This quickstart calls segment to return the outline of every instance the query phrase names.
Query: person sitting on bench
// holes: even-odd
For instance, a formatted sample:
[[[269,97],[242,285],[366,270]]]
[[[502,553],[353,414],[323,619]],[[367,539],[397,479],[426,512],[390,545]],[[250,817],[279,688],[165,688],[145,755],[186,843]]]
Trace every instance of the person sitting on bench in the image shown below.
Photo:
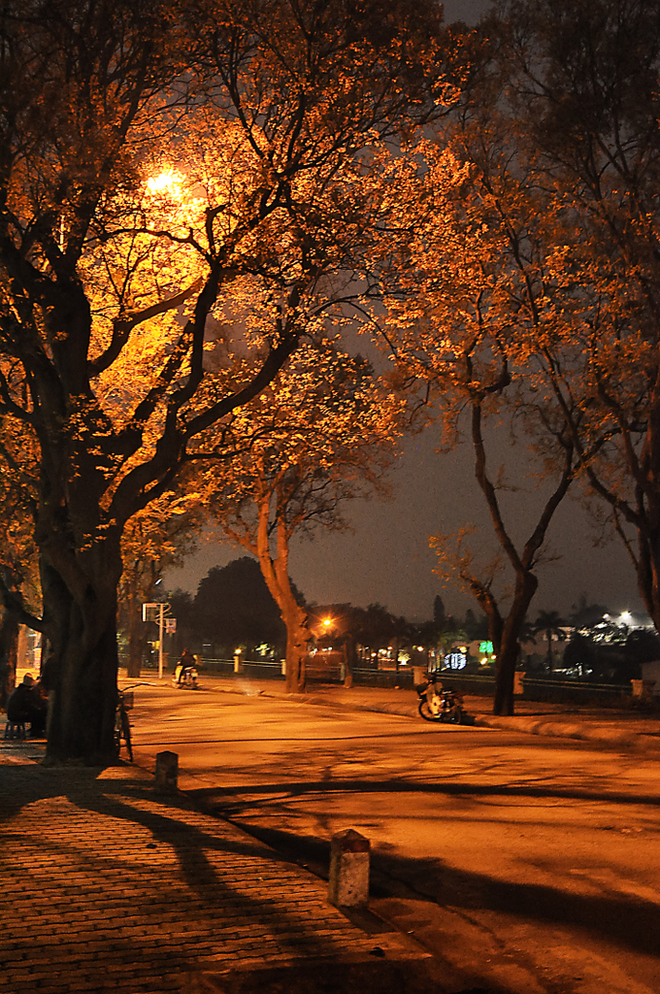
[[[17,686],[8,698],[6,708],[7,720],[15,724],[23,724],[30,721],[30,735],[35,737],[44,733],[46,725],[47,701],[42,695],[39,680],[35,683],[34,679],[30,673],[26,673],[21,684]]]

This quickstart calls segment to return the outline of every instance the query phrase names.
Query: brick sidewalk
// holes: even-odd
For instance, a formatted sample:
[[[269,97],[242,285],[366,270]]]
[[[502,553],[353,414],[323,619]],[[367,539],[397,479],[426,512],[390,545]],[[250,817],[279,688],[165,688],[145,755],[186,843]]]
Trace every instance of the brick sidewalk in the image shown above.
[[[102,771],[77,767],[44,768],[29,760],[36,747],[27,743],[0,752],[0,918],[0,993],[5,994],[60,994],[64,992],[150,992],[245,991],[247,975],[269,963],[271,983],[257,983],[260,991],[318,990],[318,983],[286,983],[281,979],[292,966],[324,961],[331,974],[339,962],[375,965],[374,957],[400,961],[423,956],[396,933],[369,935],[327,903],[325,884],[225,822],[195,811],[181,796],[165,798],[155,792],[152,779],[140,769],[120,766]],[[391,990],[388,981],[375,989]]]

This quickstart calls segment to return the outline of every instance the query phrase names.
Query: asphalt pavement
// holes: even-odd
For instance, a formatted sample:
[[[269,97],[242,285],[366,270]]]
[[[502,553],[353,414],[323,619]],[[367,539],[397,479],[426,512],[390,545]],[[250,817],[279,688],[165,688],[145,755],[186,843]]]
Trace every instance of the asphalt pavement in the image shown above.
[[[441,963],[408,935],[404,935],[369,910],[345,912],[328,903],[326,883],[226,821],[196,809],[184,793],[160,795],[150,771],[123,764],[108,769],[40,766],[44,742],[0,742],[0,863],[2,867],[0,955],[0,994],[121,991],[131,994],[219,992],[225,994],[329,994],[361,988],[362,994],[469,994],[506,994],[502,987],[475,990],[455,977],[447,984]],[[476,723],[526,732],[584,738],[611,748],[660,750],[659,716],[629,709],[589,709],[518,701],[518,715],[507,719],[490,716],[488,699],[466,696],[466,708]],[[417,703],[411,690],[318,686],[295,698],[296,702],[416,716]],[[282,682],[203,676],[206,691],[287,697]]]
[[[553,703],[540,703],[516,698],[514,716],[496,716],[492,714],[492,698],[466,693],[464,699],[468,720],[475,725],[530,734],[579,739],[617,748],[628,748],[646,751],[660,751],[660,696],[648,705],[630,700],[620,706],[600,707]],[[418,713],[418,695],[410,688],[344,687],[340,685],[315,685],[311,682],[304,694],[287,695],[283,681],[250,679],[239,674],[233,677],[219,677],[202,672],[201,678],[205,687],[220,692],[255,694],[279,697],[291,697],[300,702],[416,717]]]

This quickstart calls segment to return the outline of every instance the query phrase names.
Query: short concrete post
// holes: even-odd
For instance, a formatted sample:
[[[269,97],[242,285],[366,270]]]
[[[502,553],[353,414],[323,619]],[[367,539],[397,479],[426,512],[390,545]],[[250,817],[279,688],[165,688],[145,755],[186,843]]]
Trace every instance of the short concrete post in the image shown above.
[[[330,903],[339,907],[353,907],[367,904],[369,891],[370,841],[355,831],[350,829],[333,836],[331,840],[331,851],[328,896]]]
[[[652,700],[653,696],[653,689],[656,683],[656,680],[634,679],[631,680],[632,688],[632,696],[648,702]]]
[[[164,751],[157,754],[156,759],[156,787],[159,792],[164,793],[175,793],[178,788],[177,780],[178,778],[178,754],[170,751]]]

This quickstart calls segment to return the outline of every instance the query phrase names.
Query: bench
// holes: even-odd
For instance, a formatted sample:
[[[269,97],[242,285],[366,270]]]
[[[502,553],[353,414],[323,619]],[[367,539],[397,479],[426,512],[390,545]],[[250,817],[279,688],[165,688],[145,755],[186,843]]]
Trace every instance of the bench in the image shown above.
[[[26,739],[26,731],[25,722],[14,722],[7,720],[5,725],[4,736],[4,740],[19,739]]]

